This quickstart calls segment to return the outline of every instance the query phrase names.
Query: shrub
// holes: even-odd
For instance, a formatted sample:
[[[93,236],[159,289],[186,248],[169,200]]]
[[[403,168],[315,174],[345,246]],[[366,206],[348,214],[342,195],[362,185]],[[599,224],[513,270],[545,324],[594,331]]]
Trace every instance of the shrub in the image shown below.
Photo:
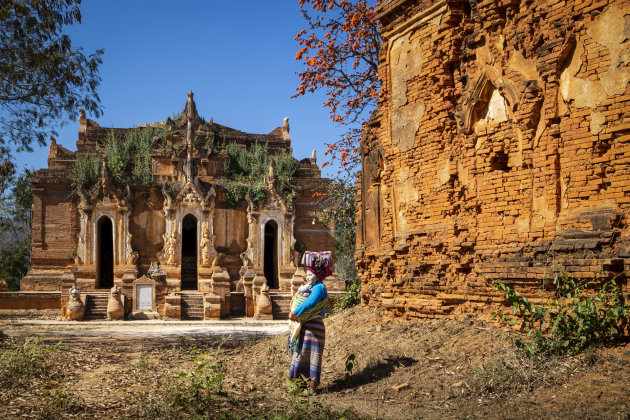
[[[78,156],[73,169],[72,173],[70,177],[71,183],[72,194],[76,195],[79,189],[83,188],[89,195],[93,195],[100,175],[101,158],[95,154],[84,154]]]
[[[114,129],[110,131],[104,143],[103,151],[107,159],[107,165],[117,186],[124,187],[127,185],[134,185],[142,187],[151,186],[153,182],[151,160],[152,145],[154,137],[159,136],[165,139],[166,133],[164,128],[147,127],[145,128],[129,130],[124,136],[117,135]]]
[[[178,376],[186,381],[182,386],[178,388],[178,392],[172,404],[190,414],[203,415],[209,412],[213,404],[213,400],[218,396],[226,397],[227,395],[223,388],[224,378],[224,368],[221,361],[216,361],[211,359],[207,352],[195,358],[195,369],[189,372],[180,372]]]
[[[495,289],[505,293],[505,298],[513,304],[512,314],[521,319],[521,328],[526,334],[527,339],[514,338],[513,341],[517,348],[523,351],[530,357],[542,354],[574,354],[593,344],[610,342],[620,334],[620,326],[627,322],[630,307],[624,300],[620,288],[615,279],[602,282],[590,281],[582,281],[569,277],[565,271],[553,277],[554,292],[546,294],[541,305],[533,304],[524,296],[499,280],[491,280]],[[496,314],[492,315],[513,326],[517,322],[516,318]],[[594,286],[596,290],[587,290]]]
[[[334,312],[336,313],[343,310],[348,309],[360,303],[360,294],[362,283],[360,278],[356,277],[351,283],[346,286],[346,292],[343,297],[338,300],[335,304]]]
[[[248,191],[251,190],[251,200],[256,203],[262,203],[268,197],[264,181],[269,169],[271,157],[267,143],[260,143],[256,142],[248,149],[244,149],[234,144],[228,144],[225,148],[227,156],[224,168],[224,176],[216,182],[226,189],[228,201],[231,205],[238,205],[244,201]],[[298,167],[290,153],[280,152],[273,157],[276,163],[276,169],[275,173],[279,192],[285,199],[286,204],[291,208],[295,193],[293,187],[293,180]]]
[[[60,375],[56,366],[56,362],[59,355],[60,345],[50,346],[45,344],[41,338],[29,338],[21,345],[16,342],[13,338],[6,338],[0,345],[0,389],[9,390],[13,388],[24,387],[30,385],[33,380],[42,380],[51,379]]]

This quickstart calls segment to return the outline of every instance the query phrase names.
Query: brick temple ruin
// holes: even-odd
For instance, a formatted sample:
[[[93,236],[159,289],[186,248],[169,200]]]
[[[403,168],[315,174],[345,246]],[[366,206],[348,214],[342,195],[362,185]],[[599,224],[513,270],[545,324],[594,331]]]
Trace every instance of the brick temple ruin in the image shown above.
[[[281,195],[275,173],[274,156],[281,152],[292,154],[288,120],[268,134],[249,134],[199,118],[191,91],[183,113],[174,120],[127,129],[102,128],[81,113],[76,152],[69,151],[51,139],[47,168],[35,171],[32,183],[34,198],[33,208],[31,270],[21,282],[21,293],[61,291],[60,304],[64,318],[71,288],[77,286],[86,309],[85,318],[106,318],[105,308],[112,288],[121,290],[126,317],[145,318],[195,319],[257,315],[256,300],[262,293],[270,293],[274,318],[287,316],[292,290],[303,283],[304,273],[298,265],[301,250],[333,250],[334,240],[331,228],[314,222],[317,209],[313,193],[323,191],[330,181],[322,178],[315,156],[298,161],[291,157],[297,167],[293,180],[294,196]],[[119,136],[143,127],[166,127],[164,136],[154,138],[150,155],[152,184],[143,188],[116,186],[104,158],[103,145],[112,130]],[[222,176],[227,156],[225,149],[205,149],[194,142],[198,137],[223,145],[232,144],[244,149],[264,143],[272,157],[264,183],[266,198],[256,203],[248,193],[242,202],[229,204],[226,189],[215,181]],[[94,195],[81,190],[73,194],[71,177],[79,155],[94,154],[102,162]],[[341,279],[333,277],[331,290],[344,288],[334,286]],[[268,320],[270,309],[266,308],[260,315]]]
[[[556,270],[566,270],[570,275],[584,279],[616,277],[626,294],[629,288],[624,273],[630,262],[630,89],[630,5],[627,1],[559,0],[511,0],[429,1],[392,0],[383,2],[378,11],[382,40],[378,69],[382,87],[377,109],[367,125],[362,145],[356,258],[363,284],[363,304],[381,307],[387,316],[440,317],[462,314],[488,315],[502,305],[503,297],[493,289],[488,279],[500,279],[531,296],[539,296],[543,279],[550,279]]]

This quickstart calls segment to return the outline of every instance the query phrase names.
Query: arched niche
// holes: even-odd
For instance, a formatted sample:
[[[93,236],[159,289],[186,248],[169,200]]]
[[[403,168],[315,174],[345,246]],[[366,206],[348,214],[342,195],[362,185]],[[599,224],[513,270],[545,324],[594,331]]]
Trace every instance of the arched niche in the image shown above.
[[[97,287],[108,289],[114,286],[114,224],[111,218],[107,216],[101,216],[97,221],[96,249],[97,275]]]
[[[464,92],[457,106],[457,111],[455,114],[460,131],[466,134],[471,134],[476,124],[480,122],[499,122],[513,119],[513,115],[519,101],[519,96],[511,83],[499,75],[496,69],[488,65],[476,78]]]
[[[181,286],[182,290],[197,290],[198,274],[197,270],[199,257],[198,252],[199,245],[198,226],[198,220],[195,215],[188,213],[182,218],[181,225],[181,275]]]
[[[276,222],[272,220],[269,221],[264,224],[264,236],[263,263],[264,275],[270,289],[279,289],[278,272],[278,242],[279,237],[278,226]]]

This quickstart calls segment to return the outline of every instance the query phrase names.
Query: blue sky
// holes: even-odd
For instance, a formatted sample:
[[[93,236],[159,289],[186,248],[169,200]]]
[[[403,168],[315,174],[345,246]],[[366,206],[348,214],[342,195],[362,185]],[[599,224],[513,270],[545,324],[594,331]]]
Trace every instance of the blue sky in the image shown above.
[[[143,123],[163,120],[184,108],[188,90],[193,90],[198,111],[204,118],[250,133],[267,133],[281,125],[284,117],[289,115],[294,156],[299,159],[310,157],[312,149],[317,148],[319,164],[324,161],[325,144],[337,139],[344,132],[328,118],[328,109],[323,107],[324,98],[321,94],[291,99],[299,82],[300,63],[294,60],[298,45],[293,36],[305,26],[295,0],[253,1],[161,1],[84,0],[81,6],[82,23],[68,28],[74,46],[83,46],[85,54],[100,48],[106,49],[100,72],[102,82],[99,91],[104,114],[96,120],[103,127],[131,127]],[[47,147],[36,147],[34,153],[21,153],[16,157],[21,166],[31,169],[46,168]],[[71,150],[75,150],[79,123],[71,122],[58,130],[57,142]],[[334,176],[337,169],[326,166],[322,175]]]

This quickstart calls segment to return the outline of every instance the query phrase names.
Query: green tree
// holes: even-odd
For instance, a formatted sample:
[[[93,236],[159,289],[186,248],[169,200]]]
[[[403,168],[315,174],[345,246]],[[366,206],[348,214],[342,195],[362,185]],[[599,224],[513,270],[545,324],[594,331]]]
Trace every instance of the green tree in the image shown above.
[[[334,222],[335,252],[336,261],[335,266],[335,270],[348,284],[354,281],[357,276],[357,271],[354,258],[356,236],[355,232],[356,224],[356,189],[352,186],[338,179],[330,185],[323,194],[318,194],[323,198],[319,204],[320,210],[320,214],[319,218],[320,222],[328,225]]]
[[[50,127],[59,122],[63,123],[75,117],[79,107],[84,108],[88,113],[97,117],[101,115],[97,90],[100,83],[98,69],[102,61],[103,49],[86,57],[81,47],[73,47],[70,38],[63,32],[65,27],[81,20],[79,8],[81,0],[2,0],[0,4],[0,158],[8,159],[11,147],[31,151],[32,141],[45,145],[47,135],[56,134]]]
[[[7,280],[10,290],[19,290],[19,280],[27,274],[30,264],[31,240],[30,236],[31,228],[31,211],[33,200],[31,188],[31,174],[28,170],[18,176],[12,163],[6,161],[0,165],[0,277]]]

